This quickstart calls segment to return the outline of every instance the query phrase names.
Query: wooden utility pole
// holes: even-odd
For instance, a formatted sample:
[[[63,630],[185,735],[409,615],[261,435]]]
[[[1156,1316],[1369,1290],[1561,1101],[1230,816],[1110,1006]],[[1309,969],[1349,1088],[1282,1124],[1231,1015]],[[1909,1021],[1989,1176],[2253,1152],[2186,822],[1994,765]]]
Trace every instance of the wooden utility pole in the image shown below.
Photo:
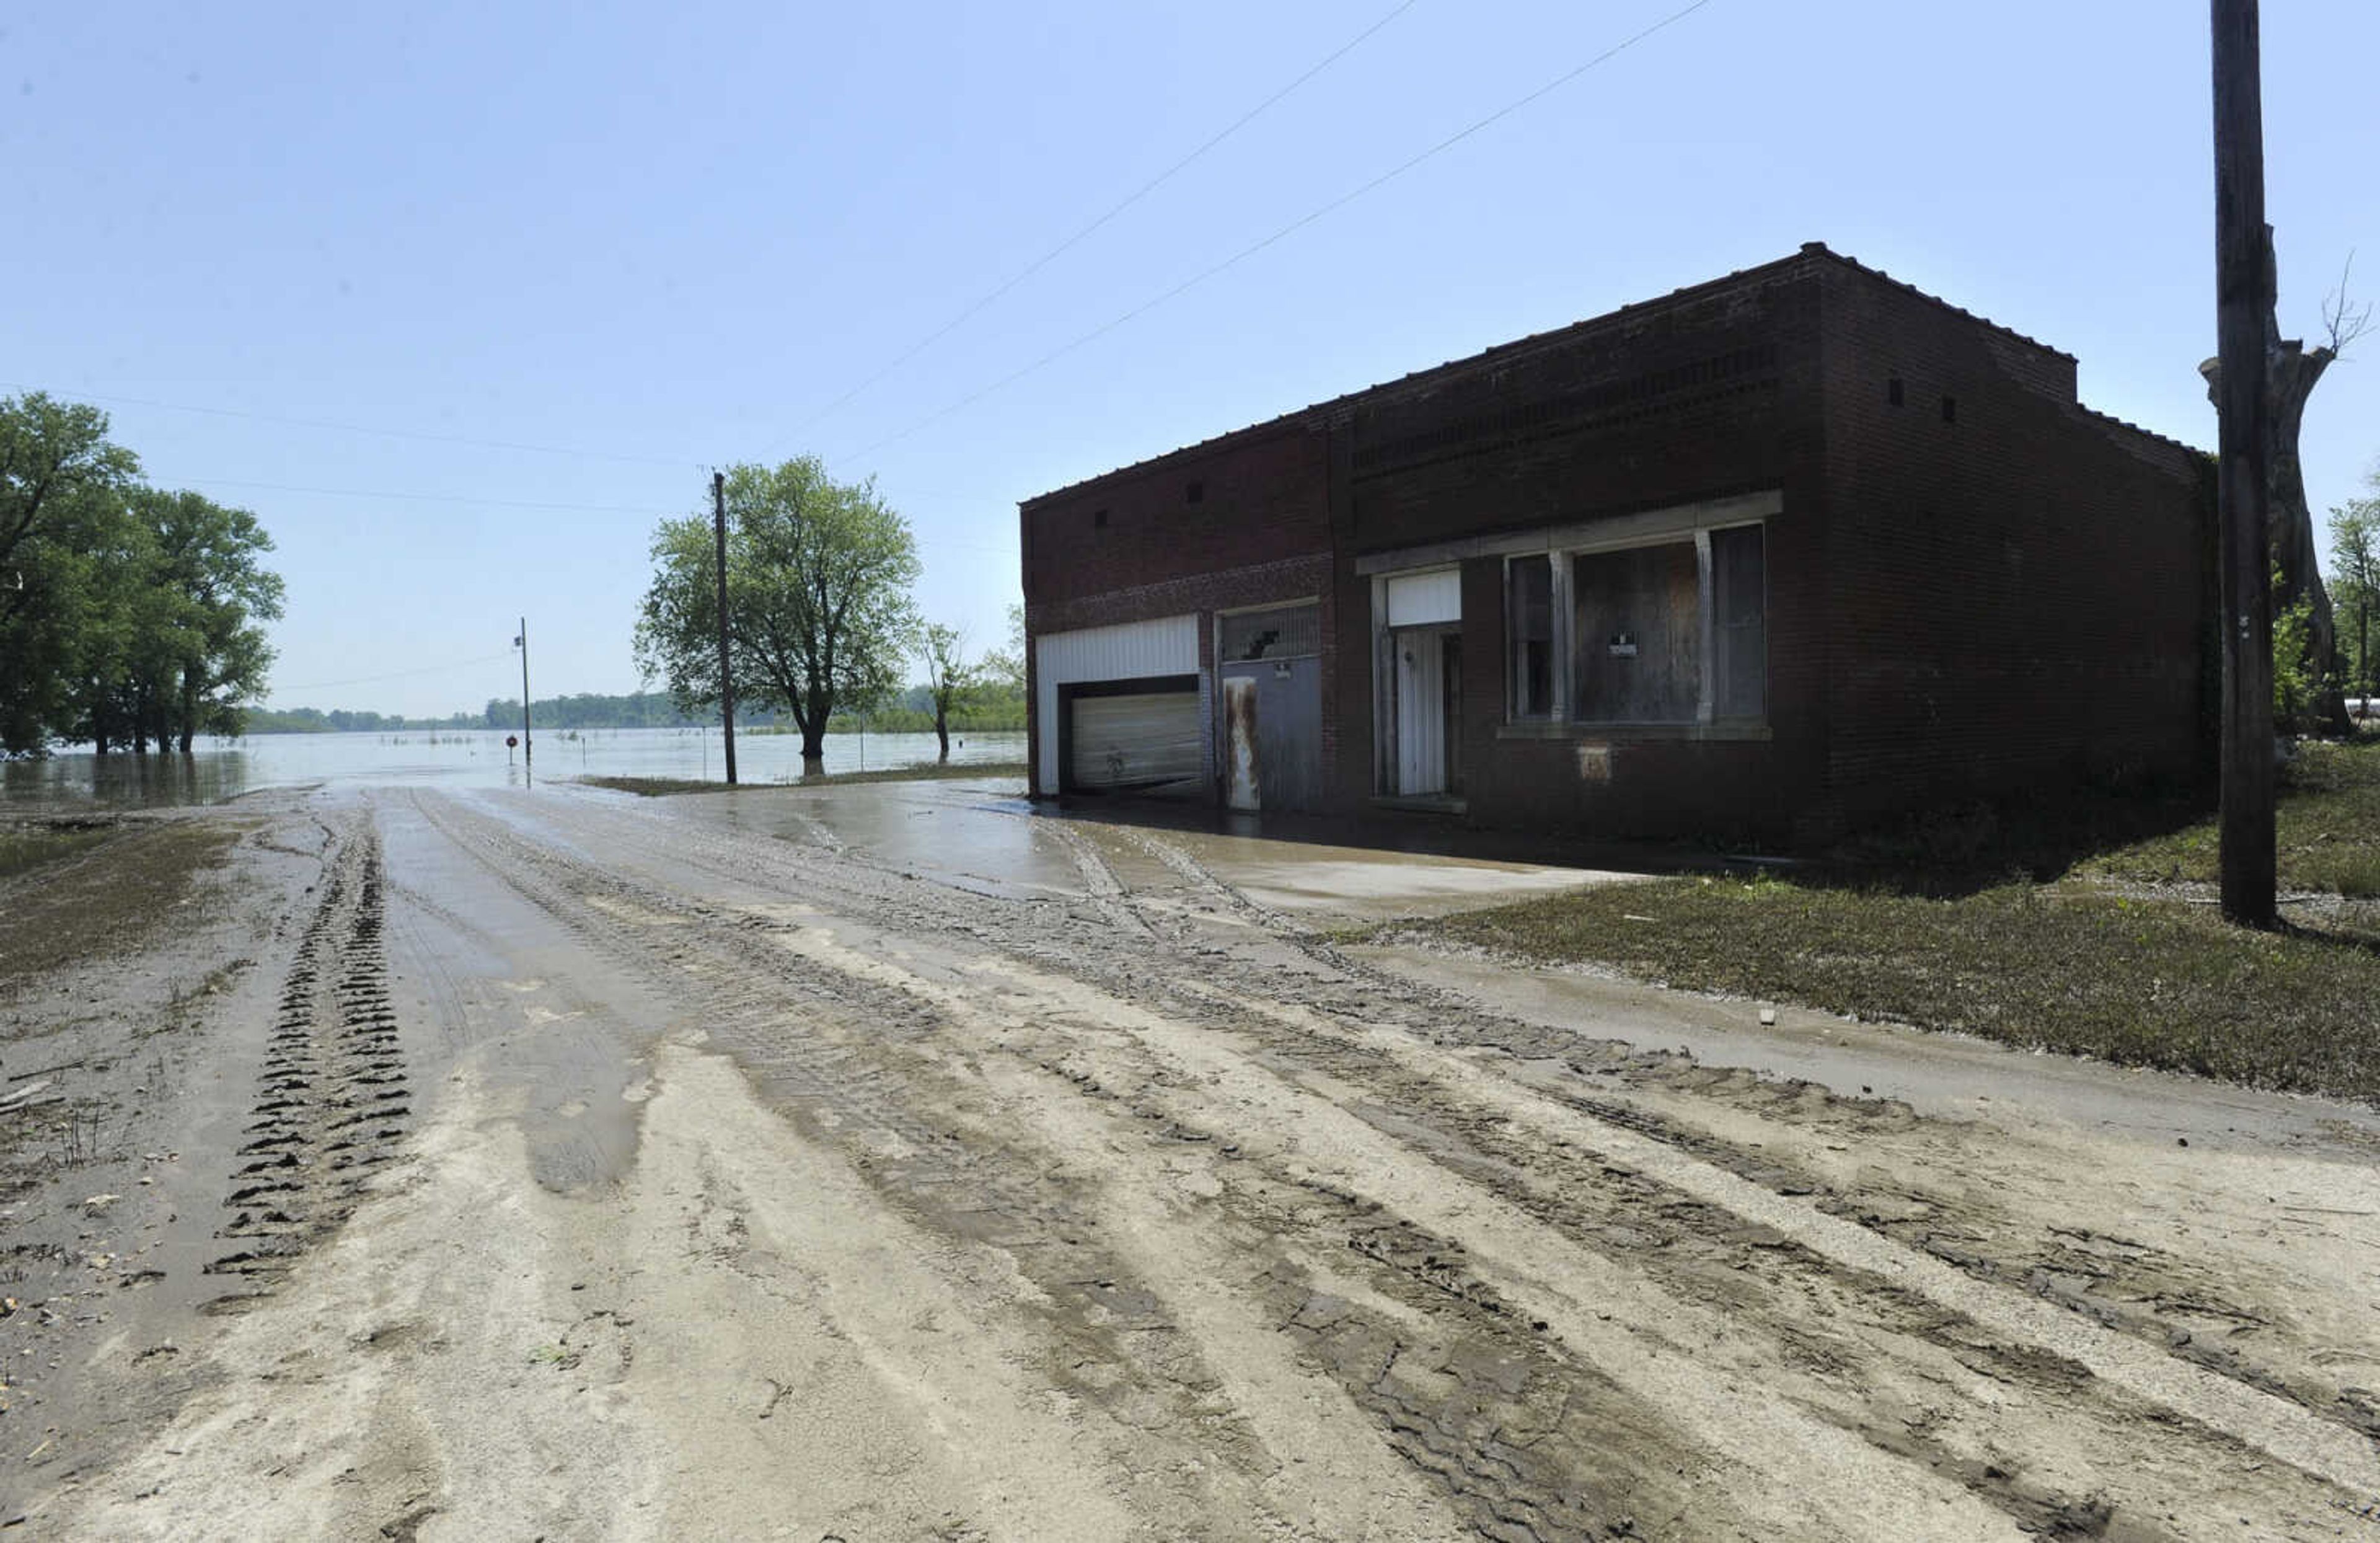
[[[2211,0],[2219,358],[2218,480],[2223,655],[2220,821],[2220,905],[2226,919],[2247,926],[2271,927],[2277,916],[2276,752],[2273,714],[2267,456],[2271,404],[2264,331],[2277,298],[2265,213],[2258,0]]]
[[[530,729],[530,710],[528,652],[525,615],[520,618],[520,629],[516,640],[521,650],[523,686],[522,711],[523,770],[525,785],[533,786],[533,747]]]
[[[713,498],[720,664],[720,687],[722,702],[725,775],[726,784],[733,787],[737,782],[734,732],[734,699],[730,665],[725,514],[722,473],[714,471],[712,482]]]

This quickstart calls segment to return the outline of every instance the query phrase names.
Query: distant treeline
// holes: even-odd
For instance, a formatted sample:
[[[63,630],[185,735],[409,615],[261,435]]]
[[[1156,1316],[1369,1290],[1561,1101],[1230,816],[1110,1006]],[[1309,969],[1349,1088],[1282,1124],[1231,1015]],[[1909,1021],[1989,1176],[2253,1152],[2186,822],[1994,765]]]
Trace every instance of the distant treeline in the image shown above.
[[[517,729],[521,722],[519,699],[490,699],[479,711],[461,711],[440,717],[415,717],[345,709],[252,710],[248,716],[248,732],[254,734],[353,732],[378,733]],[[533,726],[554,729],[695,726],[715,721],[679,714],[666,695],[642,692],[625,695],[585,693],[534,700]]]
[[[480,711],[418,718],[345,709],[248,710],[245,728],[250,735],[346,732],[384,733],[517,729],[522,719],[518,699],[491,699]],[[532,727],[540,730],[710,727],[718,723],[715,711],[691,715],[679,711],[666,693],[639,692],[624,695],[584,693],[533,700]],[[910,687],[886,706],[864,716],[838,713],[832,722],[836,732],[882,732],[925,733],[933,730],[929,688],[922,685]],[[1022,692],[993,692],[950,714],[953,732],[1022,731],[1026,721]],[[769,711],[739,712],[737,725],[761,731],[777,726],[777,715]]]
[[[1027,721],[1023,691],[994,683],[972,686],[948,714],[948,727],[953,732],[1024,731]],[[920,685],[909,687],[887,704],[865,714],[864,723],[870,732],[899,733],[931,733],[934,725],[930,686]],[[860,726],[860,716],[840,711],[829,719],[832,732],[853,732]]]

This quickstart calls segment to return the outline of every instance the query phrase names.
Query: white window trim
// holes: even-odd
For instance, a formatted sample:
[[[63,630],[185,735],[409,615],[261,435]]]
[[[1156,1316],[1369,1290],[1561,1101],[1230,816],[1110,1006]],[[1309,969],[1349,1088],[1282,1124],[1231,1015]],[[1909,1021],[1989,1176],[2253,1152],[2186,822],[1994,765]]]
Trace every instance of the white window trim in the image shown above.
[[[1569,684],[1572,663],[1566,642],[1572,627],[1567,614],[1571,579],[1561,554],[1550,552],[1523,552],[1505,554],[1502,566],[1504,630],[1503,648],[1506,680],[1503,721],[1507,726],[1560,724],[1568,722]],[[1541,558],[1548,562],[1549,650],[1551,656],[1548,676],[1548,711],[1542,714],[1520,715],[1513,711],[1512,570],[1515,563]]]
[[[1354,571],[1362,577],[1452,565],[1474,558],[1560,551],[1573,553],[1662,544],[1666,541],[1689,539],[1693,531],[1766,522],[1784,513],[1781,490],[1769,491],[1518,532],[1495,533],[1357,556]]]

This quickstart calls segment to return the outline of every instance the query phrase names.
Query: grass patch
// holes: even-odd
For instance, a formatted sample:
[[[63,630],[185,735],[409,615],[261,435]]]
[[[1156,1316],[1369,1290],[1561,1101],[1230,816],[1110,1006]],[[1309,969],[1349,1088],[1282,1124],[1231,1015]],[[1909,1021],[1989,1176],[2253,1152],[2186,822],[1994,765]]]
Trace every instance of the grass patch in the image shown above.
[[[32,872],[10,883],[0,910],[0,991],[13,990],[43,972],[81,959],[128,952],[172,919],[176,907],[189,902],[196,879],[218,866],[239,833],[238,827],[217,820],[177,819],[115,832],[95,832],[104,842],[88,859],[50,873]]]
[[[649,797],[699,793],[749,792],[759,790],[853,785],[877,783],[1025,776],[1026,769],[1024,761],[924,764],[913,767],[817,775],[779,783],[743,783],[732,789],[722,782],[678,779],[613,776],[582,776],[577,782]]]
[[[2279,772],[2277,813],[2277,853],[2280,885],[2284,890],[2332,893],[2354,898],[2380,897],[2380,736],[2365,735],[2346,743],[2306,742]],[[2218,822],[2207,818],[2162,835],[2138,841],[2084,861],[2084,873],[2143,882],[2216,882],[2219,874]]]
[[[117,833],[112,824],[72,826],[64,824],[0,830],[0,881],[97,846]]]
[[[1398,928],[1543,961],[1596,963],[1671,986],[1805,1004],[1821,1009],[2250,1084],[2380,1100],[2380,934],[2259,933],[2227,927],[2212,907],[2006,884],[1946,900],[1891,891],[1760,880],[1684,878],[1597,887]]]

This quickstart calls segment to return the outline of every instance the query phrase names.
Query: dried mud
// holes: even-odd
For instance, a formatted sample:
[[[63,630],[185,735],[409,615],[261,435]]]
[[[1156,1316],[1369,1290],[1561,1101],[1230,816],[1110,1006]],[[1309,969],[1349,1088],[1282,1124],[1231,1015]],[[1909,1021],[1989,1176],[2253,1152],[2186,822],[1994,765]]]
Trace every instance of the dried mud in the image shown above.
[[[70,1537],[241,1536],[739,1536],[933,1537],[2331,1537],[2380,1536],[2372,1122],[2339,1106],[2337,1136],[2252,1135],[2203,1153],[2004,1108],[1957,1115],[1655,1048],[1667,1003],[1627,1033],[1567,1008],[1597,983],[1528,994],[1407,952],[1342,950],[1320,913],[1273,911],[1183,836],[1033,818],[953,784],[876,812],[951,831],[1014,820],[1074,882],[1006,891],[872,849],[821,806],[757,839],[715,801],[393,793],[268,814],[283,867],[279,929],[247,1000],[213,1012],[225,1110],[182,1157],[215,1178],[192,1303],[247,1309],[190,1332],[184,1379],[140,1421],[69,1432],[77,1464],[33,1467],[25,1514]],[[91,1377],[128,1377],[138,1332],[92,1341]]]

